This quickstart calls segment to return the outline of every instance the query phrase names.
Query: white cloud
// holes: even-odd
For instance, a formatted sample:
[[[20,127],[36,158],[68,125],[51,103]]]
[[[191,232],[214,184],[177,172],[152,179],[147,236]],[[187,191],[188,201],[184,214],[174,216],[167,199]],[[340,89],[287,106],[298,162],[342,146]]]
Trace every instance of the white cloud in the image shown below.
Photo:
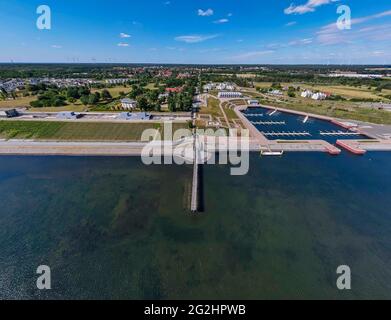
[[[379,51],[381,50],[377,51],[374,51],[371,53],[375,56],[381,56],[385,55],[385,51]]]
[[[296,25],[298,23],[295,21],[291,21],[293,22],[290,22],[284,25],[288,27]]]
[[[198,43],[203,42],[207,40],[213,39],[219,36],[217,35],[186,35],[182,36],[179,36],[175,38],[176,41],[188,43],[192,44],[193,43]]]
[[[129,47],[129,44],[127,43],[123,43],[121,42],[116,45],[119,47]]]
[[[52,45],[51,47],[55,49],[60,49],[63,47],[60,45]]]
[[[314,41],[313,40],[312,38],[306,38],[304,39],[296,40],[289,42],[289,46],[305,45],[310,44]]]
[[[220,19],[213,22],[216,24],[222,24],[230,22],[229,21],[229,19],[224,19],[226,18],[222,19]]]
[[[198,15],[201,16],[205,17],[210,16],[212,16],[214,13],[215,12],[211,9],[204,10],[200,9],[198,11]]]
[[[328,45],[350,43],[354,40],[384,41],[391,39],[391,24],[373,25],[359,29],[343,30],[339,30],[336,23],[332,23],[321,28],[317,33],[317,39],[321,44]],[[352,19],[351,23],[353,27],[353,25],[357,25],[377,19],[385,17],[391,16],[391,10],[360,18]]]
[[[255,58],[260,57],[271,54],[275,52],[274,50],[266,50],[262,51],[253,51],[241,54],[234,57],[235,60],[242,60],[251,59]]]
[[[300,5],[296,5],[292,3],[289,7],[284,10],[284,13],[288,15],[293,14],[304,14],[309,12],[313,12],[315,11],[317,7],[329,4],[340,1],[338,0],[308,0],[306,4]]]
[[[120,33],[120,38],[130,38],[131,36],[131,35],[124,33]]]

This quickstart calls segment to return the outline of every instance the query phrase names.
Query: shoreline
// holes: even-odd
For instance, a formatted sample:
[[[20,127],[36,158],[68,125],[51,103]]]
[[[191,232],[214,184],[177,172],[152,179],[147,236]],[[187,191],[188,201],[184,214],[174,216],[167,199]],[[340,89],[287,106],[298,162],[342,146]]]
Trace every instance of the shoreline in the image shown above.
[[[148,142],[134,141],[121,141],[109,140],[105,141],[79,140],[54,140],[0,139],[0,155],[53,156],[124,156],[128,157],[141,156]],[[281,140],[270,140],[266,137],[244,116],[243,111],[252,107],[247,105],[236,105],[234,111],[245,127],[250,133],[250,138],[249,145],[244,147],[243,151],[256,152],[277,152],[320,152],[327,153],[331,155],[337,155],[341,153],[343,149],[357,155],[364,154],[368,151],[385,151],[391,152],[391,139],[382,139],[363,131],[360,127],[355,128],[356,131],[368,137],[368,139],[348,140],[341,139],[337,141],[335,145],[323,140],[310,140],[306,139],[289,141]],[[155,154],[163,156],[174,156],[186,149],[185,144],[180,145],[185,141],[170,142],[166,141],[154,140],[155,146],[152,147]],[[276,107],[261,105],[265,108],[298,115],[311,117],[315,119],[332,122],[334,124],[346,129],[351,129],[352,123],[340,119]],[[211,138],[204,136],[204,141],[208,146],[209,152],[213,152],[226,151],[230,147],[224,142],[216,142]],[[24,119],[21,121],[38,121],[35,119]],[[162,146],[164,145],[171,144],[171,149]],[[232,143],[236,139],[231,137]],[[54,121],[50,119],[45,121]]]
[[[0,156],[75,156],[136,157],[141,156],[148,144],[149,143],[135,142],[73,142],[25,140],[10,140],[4,141],[0,140]],[[271,141],[267,144],[259,143],[259,141],[251,140],[248,146],[241,151],[256,152],[260,153],[263,151],[280,152],[318,152],[332,155],[336,155],[340,154],[342,149],[358,154],[363,154],[370,151],[391,152],[391,140],[338,140],[336,146],[322,140],[306,140],[286,142],[287,141]],[[168,144],[168,148],[164,148],[164,141],[154,141],[155,146],[149,146],[150,150],[154,150],[154,156],[176,156],[186,151],[186,144]],[[230,149],[226,144],[208,143],[208,151],[214,153],[225,152]]]

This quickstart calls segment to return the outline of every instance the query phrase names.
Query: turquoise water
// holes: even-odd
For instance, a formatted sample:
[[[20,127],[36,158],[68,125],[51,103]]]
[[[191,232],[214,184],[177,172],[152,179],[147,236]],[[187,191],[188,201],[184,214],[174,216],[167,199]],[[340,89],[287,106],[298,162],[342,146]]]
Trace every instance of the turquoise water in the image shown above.
[[[166,166],[145,167],[138,158],[0,157],[0,299],[93,299],[195,299],[199,298],[244,299],[342,299],[391,298],[391,153],[370,153],[363,157],[356,157],[346,154],[336,157],[319,154],[296,153],[277,158],[260,158],[256,153],[251,156],[250,174],[242,177],[230,177],[228,166],[204,166],[204,186],[205,212],[198,216],[189,215],[188,196],[192,173],[192,167]],[[352,291],[339,292],[335,286],[337,266],[348,264],[352,270]],[[50,265],[52,273],[52,291],[37,291],[35,270],[41,264]]]

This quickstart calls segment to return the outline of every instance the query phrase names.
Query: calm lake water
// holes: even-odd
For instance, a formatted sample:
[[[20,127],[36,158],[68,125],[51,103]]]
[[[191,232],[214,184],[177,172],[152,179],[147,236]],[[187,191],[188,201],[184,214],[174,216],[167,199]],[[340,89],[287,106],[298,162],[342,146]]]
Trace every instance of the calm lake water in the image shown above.
[[[192,167],[164,166],[146,167],[136,158],[0,157],[0,298],[5,299],[92,299],[135,299],[148,298],[159,299],[236,298],[240,299],[323,298],[340,299],[391,298],[391,153],[370,153],[362,157],[351,156],[345,153],[335,158],[324,154],[294,153],[278,158],[260,158],[256,153],[251,156],[250,174],[242,177],[229,176],[229,166],[204,166],[205,213],[193,217],[188,210],[188,196],[192,173]],[[41,264],[50,265],[52,272],[52,291],[41,292],[36,289],[36,269]],[[349,265],[352,270],[352,291],[339,292],[336,287],[336,270],[339,265]]]
[[[350,131],[328,121],[310,118],[305,121],[306,117],[284,112],[282,112],[260,107],[261,108],[248,108],[243,114],[256,126],[259,131],[264,132],[269,140],[275,140],[279,139],[286,140],[293,140],[308,139],[313,140],[317,139],[321,140],[325,140],[333,144],[340,139],[368,139],[368,137],[359,134],[353,135],[335,134],[341,132],[345,133]],[[305,136],[295,135],[270,135],[270,133],[287,133],[287,132],[291,133],[295,132],[300,133],[306,133],[309,134]],[[333,132],[333,135],[323,135],[320,133],[327,133]]]

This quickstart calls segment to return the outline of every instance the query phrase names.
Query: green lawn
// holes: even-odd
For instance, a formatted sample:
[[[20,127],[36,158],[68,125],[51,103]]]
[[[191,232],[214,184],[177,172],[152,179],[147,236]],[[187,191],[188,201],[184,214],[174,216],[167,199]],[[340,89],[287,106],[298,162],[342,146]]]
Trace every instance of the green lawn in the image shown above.
[[[319,102],[308,100],[303,101],[301,98],[289,99],[288,102],[281,103],[271,100],[261,100],[261,104],[265,104],[271,106],[279,107],[316,114],[345,119],[362,121],[379,124],[391,124],[391,112],[361,107],[356,106],[348,102],[330,101],[327,100]]]
[[[206,107],[201,108],[200,114],[209,114],[215,117],[223,117],[221,110],[219,106],[220,101],[218,99],[211,97],[209,97],[208,100],[208,106]]]
[[[27,96],[29,97],[17,97],[14,101],[13,99],[9,100],[0,100],[0,108],[12,108],[29,107],[31,101],[36,100],[36,97],[32,96]]]
[[[124,85],[121,85],[110,88],[102,89],[92,89],[91,92],[93,93],[98,92],[102,93],[103,90],[108,90],[112,96],[114,98],[118,98],[120,92],[125,92],[123,93],[129,94],[132,90],[132,88],[128,86],[126,87],[122,86]]]
[[[25,139],[74,141],[139,141],[144,130],[149,129],[161,129],[162,125],[154,123],[105,123],[61,122],[27,121],[0,121],[0,137],[8,139],[16,138]],[[188,123],[173,125],[174,130],[181,128],[188,128]]]

